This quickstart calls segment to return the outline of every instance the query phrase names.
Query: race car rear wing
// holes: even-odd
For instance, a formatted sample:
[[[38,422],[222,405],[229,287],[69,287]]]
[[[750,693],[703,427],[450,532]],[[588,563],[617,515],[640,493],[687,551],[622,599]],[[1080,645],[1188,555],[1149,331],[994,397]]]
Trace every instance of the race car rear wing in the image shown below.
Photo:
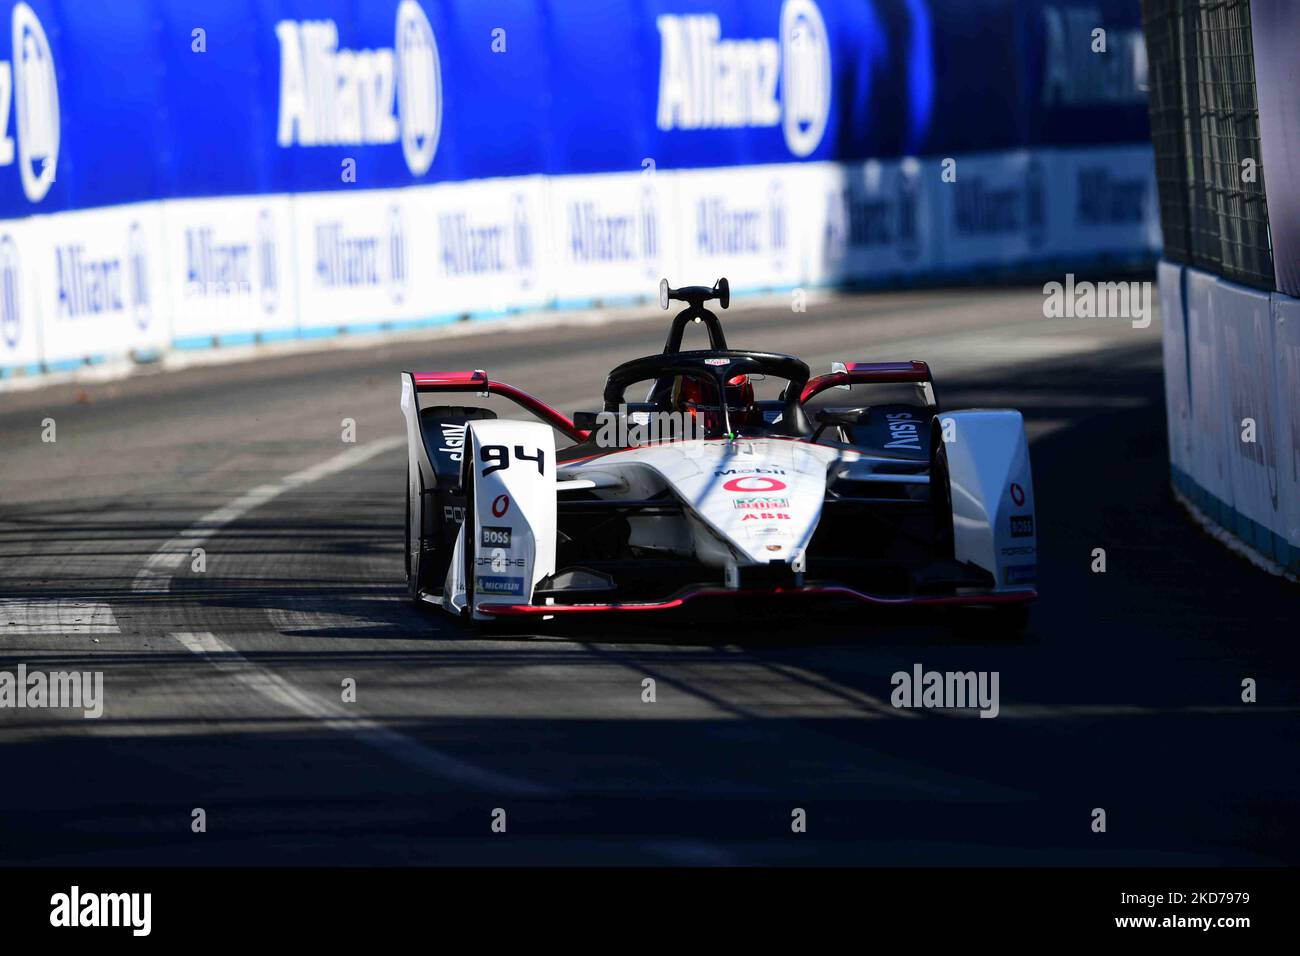
[[[426,372],[405,373],[411,376],[416,393],[475,393],[485,397],[491,393],[508,399],[577,442],[583,442],[590,433],[577,427],[570,418],[539,399],[511,385],[501,382],[490,381],[485,370],[468,371]]]
[[[865,384],[916,384],[922,392],[927,404],[936,404],[931,372],[927,363],[920,361],[905,362],[835,363],[833,372],[810,379],[802,390],[800,401],[805,403],[824,390],[834,387],[846,387]]]

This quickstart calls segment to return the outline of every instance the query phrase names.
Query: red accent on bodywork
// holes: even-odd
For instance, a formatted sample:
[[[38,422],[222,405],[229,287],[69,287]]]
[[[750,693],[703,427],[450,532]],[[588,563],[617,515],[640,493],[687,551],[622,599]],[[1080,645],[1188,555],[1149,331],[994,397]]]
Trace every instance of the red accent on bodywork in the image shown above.
[[[483,370],[474,371],[426,372],[411,373],[417,392],[475,392],[496,394],[512,401],[577,442],[585,441],[590,432],[578,428],[568,417],[539,399],[509,384],[491,381]]]
[[[417,372],[412,374],[417,391],[454,391],[470,386],[478,386],[485,389],[488,383],[486,372],[481,370],[469,371]]]
[[[700,588],[661,602],[638,603],[554,605],[488,603],[478,604],[480,613],[503,617],[582,613],[598,613],[665,610],[677,608],[696,598],[705,597],[738,596],[755,597],[841,596],[878,606],[927,606],[946,605],[969,606],[977,605],[1027,603],[1037,598],[1037,591],[1032,589],[1012,592],[996,592],[966,595],[938,595],[911,597],[886,597],[864,593],[847,587],[835,585],[787,588],[751,589]]]
[[[829,388],[841,385],[907,383],[932,381],[931,373],[927,363],[919,361],[905,362],[859,363],[845,363],[846,371],[827,374],[811,379],[805,386],[801,394],[801,403],[805,403],[815,395]]]

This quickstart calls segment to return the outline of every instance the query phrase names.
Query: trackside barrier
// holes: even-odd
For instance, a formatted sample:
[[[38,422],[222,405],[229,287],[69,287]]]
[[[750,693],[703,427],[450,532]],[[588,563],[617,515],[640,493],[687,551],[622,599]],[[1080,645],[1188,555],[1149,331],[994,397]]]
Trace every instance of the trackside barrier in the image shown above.
[[[1294,574],[1300,572],[1300,300],[1281,293],[1266,294],[1186,266],[1162,261],[1159,268],[1164,339],[1164,364],[1173,486],[1198,509],[1256,553]]]
[[[550,308],[620,303],[650,297],[660,276],[732,277],[736,293],[856,284],[895,285],[986,274],[1150,264],[1160,247],[1145,102],[1145,61],[1135,4],[1097,0],[1085,18],[1058,2],[969,4],[968,0],[728,0],[479,3],[469,0],[270,0],[250,5],[173,0],[87,5],[55,0],[0,0],[0,174],[0,379],[185,349],[413,327]],[[1107,27],[1107,53],[1090,50],[1097,18]]]
[[[551,308],[577,308],[650,299],[660,275],[734,275],[736,294],[853,285],[895,285],[1030,270],[1142,266],[1158,253],[1149,148],[1111,148],[1094,151],[1045,151],[961,158],[964,179],[943,184],[938,157],[849,164],[815,163],[708,170],[507,179],[337,193],[153,201],[0,223],[0,312],[4,319],[0,375],[33,374],[119,357],[151,357],[163,351],[418,327]],[[1028,167],[1104,170],[1111,179],[1140,185],[1144,216],[1138,221],[1079,224],[1078,205],[1048,196],[1048,177],[1023,178]]]

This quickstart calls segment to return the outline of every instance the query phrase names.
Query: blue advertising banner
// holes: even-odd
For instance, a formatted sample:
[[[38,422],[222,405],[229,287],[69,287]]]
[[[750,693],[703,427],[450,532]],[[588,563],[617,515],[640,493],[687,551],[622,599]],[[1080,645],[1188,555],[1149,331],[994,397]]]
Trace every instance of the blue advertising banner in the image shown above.
[[[21,0],[9,4],[13,58],[0,77],[7,122],[0,152],[10,175],[0,175],[0,215],[8,217],[163,198],[373,188],[523,175],[640,171],[648,160],[665,169],[951,154],[1028,146],[1142,142],[1147,134],[1137,7],[1112,0],[1082,8],[1007,0],[892,0],[875,4],[842,0],[603,0],[598,4],[547,4],[534,0],[489,5],[431,0],[230,0],[146,0],[109,4]],[[1096,28],[1105,30],[1105,50],[1094,52]]]

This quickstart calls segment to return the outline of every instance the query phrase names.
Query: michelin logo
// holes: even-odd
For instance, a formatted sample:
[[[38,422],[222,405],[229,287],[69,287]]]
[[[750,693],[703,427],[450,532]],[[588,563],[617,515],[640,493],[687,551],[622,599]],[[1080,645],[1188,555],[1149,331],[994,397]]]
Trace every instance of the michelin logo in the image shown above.
[[[54,182],[60,143],[60,119],[57,81],[51,48],[39,19],[28,4],[18,1],[12,10],[12,61],[0,61],[0,166],[12,165],[17,158],[24,193],[29,201],[35,203],[43,199]],[[14,121],[11,136],[11,113]]]
[[[782,126],[786,145],[797,158],[810,155],[821,142],[829,116],[831,82],[830,47],[825,23],[814,0],[783,0],[779,38],[723,40],[719,16],[712,14],[658,16],[656,21],[662,44],[657,126],[663,131]]]
[[[417,0],[402,0],[397,9],[394,48],[350,50],[339,46],[339,29],[334,20],[279,21],[275,27],[281,55],[279,110],[277,141],[282,146],[383,145],[400,141],[410,174],[422,177],[430,168],[440,136],[442,105],[440,59],[430,23]]]

